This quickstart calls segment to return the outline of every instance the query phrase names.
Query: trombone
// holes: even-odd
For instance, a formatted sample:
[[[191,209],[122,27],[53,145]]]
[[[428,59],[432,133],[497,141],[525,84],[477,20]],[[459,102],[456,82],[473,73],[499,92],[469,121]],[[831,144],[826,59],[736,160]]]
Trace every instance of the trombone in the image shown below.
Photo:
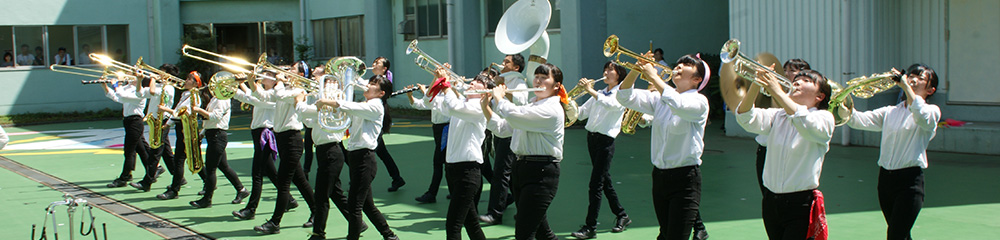
[[[222,67],[237,73],[241,73],[254,76],[258,78],[263,78],[278,81],[283,81],[279,78],[271,77],[262,73],[265,71],[272,72],[281,75],[287,76],[289,80],[285,83],[295,87],[300,88],[311,94],[316,92],[319,88],[317,83],[312,79],[295,74],[282,69],[268,62],[266,52],[260,55],[256,64],[252,63],[240,58],[223,55],[187,45],[182,46],[182,54],[187,57],[206,62],[218,65]],[[231,63],[225,63],[205,58],[188,52],[188,50],[211,56],[216,58],[223,59]],[[238,84],[233,84],[232,86],[226,85],[224,87],[231,88],[235,91]],[[243,66],[252,68],[254,70],[246,70]]]

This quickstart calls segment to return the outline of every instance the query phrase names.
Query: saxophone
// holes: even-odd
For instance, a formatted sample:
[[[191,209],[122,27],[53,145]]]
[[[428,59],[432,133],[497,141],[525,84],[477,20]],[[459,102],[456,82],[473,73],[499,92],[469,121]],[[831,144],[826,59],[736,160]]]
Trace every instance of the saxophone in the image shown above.
[[[620,128],[622,133],[629,134],[634,134],[637,126],[641,119],[644,113],[628,108],[627,107],[623,115],[622,123]]]
[[[201,139],[199,135],[200,129],[197,117],[197,113],[193,112],[193,108],[200,105],[200,97],[198,88],[194,88],[189,91],[190,95],[190,104],[189,108],[181,109],[177,114],[178,118],[180,118],[183,125],[184,143],[186,150],[187,164],[191,173],[197,173],[205,166],[202,157],[200,145]]]
[[[873,74],[852,79],[846,82],[847,88],[842,88],[835,82],[829,80],[832,90],[832,95],[829,101],[829,111],[834,114],[836,127],[847,123],[850,119],[852,114],[854,105],[851,95],[864,99],[869,98],[878,93],[885,91],[894,87],[901,77],[892,71]]]
[[[149,129],[149,143],[151,148],[156,149],[160,148],[163,144],[161,140],[162,140],[162,136],[163,130],[162,130],[164,115],[161,111],[154,115],[146,115],[143,121],[148,125]],[[167,100],[165,88],[168,86],[164,85],[160,93],[160,99],[159,106],[163,106]]]

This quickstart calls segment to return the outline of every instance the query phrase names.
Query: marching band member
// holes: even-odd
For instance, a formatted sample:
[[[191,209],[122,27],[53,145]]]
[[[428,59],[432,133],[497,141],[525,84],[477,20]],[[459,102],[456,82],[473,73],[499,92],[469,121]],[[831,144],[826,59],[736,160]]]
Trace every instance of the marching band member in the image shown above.
[[[513,198],[510,193],[510,183],[512,172],[512,167],[516,157],[511,150],[511,138],[493,134],[493,146],[495,162],[493,168],[494,181],[491,183],[489,201],[487,209],[487,213],[479,216],[479,220],[487,224],[502,224],[503,214],[508,206],[513,203]],[[505,55],[502,64],[503,68],[498,78],[495,78],[497,85],[504,85],[511,89],[526,89],[527,85],[523,73],[525,66],[525,61],[523,55],[519,54]],[[528,103],[528,92],[515,92],[513,93],[508,93],[504,96],[515,105],[522,106]]]
[[[534,70],[534,86],[544,88],[544,90],[534,92],[536,96],[530,103],[524,106],[517,106],[505,98],[506,88],[502,86],[494,88],[492,96],[486,95],[482,100],[483,113],[489,121],[486,127],[499,137],[511,137],[511,151],[518,156],[512,167],[513,171],[511,185],[518,210],[515,220],[515,239],[553,239],[557,238],[547,222],[546,212],[557,192],[564,139],[564,111],[561,105],[568,102],[562,82],[562,71],[552,64],[543,64]]]
[[[652,184],[653,203],[659,225],[658,239],[687,239],[698,214],[701,196],[701,174],[700,167],[704,144],[703,140],[708,117],[709,106],[707,98],[697,92],[706,86],[710,75],[709,68],[699,55],[689,54],[677,59],[672,80],[677,88],[669,86],[661,79],[652,65],[644,62],[639,63],[643,69],[642,73],[649,78],[656,91],[634,90],[632,86],[640,73],[632,70],[622,83],[616,97],[623,106],[654,116],[652,124],[651,151],[652,163],[655,167],[652,173]]]
[[[277,175],[277,184],[278,196],[271,219],[259,226],[255,226],[253,230],[269,234],[280,233],[280,223],[286,210],[290,208],[291,198],[290,187],[293,182],[303,197],[304,197],[309,208],[313,209],[314,192],[304,174],[300,161],[304,145],[302,133],[303,126],[297,115],[295,105],[304,98],[300,97],[305,91],[300,88],[292,88],[292,85],[286,86],[284,82],[278,82],[274,88],[273,96],[268,93],[260,93],[262,99],[275,102],[275,112],[273,116],[274,129],[276,140],[276,144],[280,159]],[[302,227],[311,227],[313,222],[311,217]]]
[[[165,169],[159,165],[160,158],[169,166],[173,166],[173,154],[169,142],[169,128],[162,128],[160,129],[151,129],[151,131],[161,131],[160,148],[154,148],[150,146],[148,162],[143,163],[149,174],[141,181],[129,184],[134,188],[145,191],[149,191],[152,184],[160,174],[167,170],[174,176],[174,169]],[[142,81],[147,87],[138,93],[139,97],[146,99],[151,107],[147,108],[146,112],[146,116],[154,116],[160,113],[159,106],[162,105],[173,104],[174,88],[169,86],[162,87],[158,87],[155,80],[149,79]],[[164,64],[159,69],[166,72],[172,76],[176,76],[179,71],[177,67],[171,64]],[[164,124],[170,119],[170,114],[165,114]],[[161,102],[161,96],[164,102]]]
[[[276,80],[268,78],[261,78],[260,82],[252,84],[253,90],[242,84],[234,96],[237,100],[253,106],[252,120],[250,125],[252,141],[254,145],[253,159],[251,169],[251,178],[252,182],[251,193],[247,205],[242,209],[231,213],[236,217],[245,220],[253,219],[261,198],[263,183],[265,175],[276,187],[278,182],[277,173],[274,163],[277,157],[277,153],[273,128],[274,102],[262,100],[259,96],[263,93],[263,95],[273,95]],[[288,209],[295,209],[299,205],[293,197],[289,197]],[[275,77],[272,72],[264,72],[268,77]]]
[[[173,116],[164,127],[167,128],[171,125],[175,125],[175,140],[174,157],[172,163],[168,163],[168,167],[174,173],[171,184],[164,193],[157,195],[160,200],[177,199],[181,187],[187,183],[184,177],[184,167],[187,158],[186,153],[186,147],[184,143],[184,130],[183,123],[178,119],[176,113],[189,107],[192,96],[190,89],[199,88],[203,85],[201,81],[200,74],[196,71],[191,71],[188,75],[183,86],[185,91],[178,97],[179,101],[173,109],[166,106],[158,106],[160,111]],[[200,98],[203,96],[193,96]]]
[[[341,141],[345,136],[345,131],[329,132],[322,128],[318,120],[318,111],[316,106],[302,101],[296,104],[296,110],[301,121],[307,126],[313,128],[312,137],[316,144],[317,169],[316,174],[316,187],[314,197],[314,207],[311,212],[314,217],[313,231],[310,240],[326,239],[326,225],[330,208],[331,200],[346,220],[350,221],[351,217],[348,207],[348,199],[341,186],[340,175],[346,160],[345,150]],[[362,232],[369,227],[362,223]]]
[[[443,100],[436,103],[434,108],[439,110],[441,114],[449,117],[450,127],[448,132],[447,153],[446,172],[449,192],[451,196],[445,226],[447,239],[461,239],[461,228],[465,227],[470,239],[486,239],[480,226],[476,208],[482,183],[482,166],[484,159],[481,147],[486,137],[486,120],[479,102],[481,96],[477,94],[469,95],[466,100],[459,99],[455,91],[442,91],[438,98]],[[489,89],[495,87],[491,75],[496,76],[497,72],[487,68],[474,78],[470,85],[470,90],[476,90]],[[437,76],[442,79],[448,75],[444,69],[438,69]]]
[[[125,136],[123,145],[124,157],[124,162],[122,171],[119,177],[115,179],[105,186],[110,188],[123,187],[132,179],[132,172],[135,168],[135,158],[137,154],[141,161],[145,163],[149,157],[149,145],[143,137],[143,124],[142,119],[144,115],[143,111],[147,103],[146,99],[138,97],[137,92],[141,90],[140,81],[133,81],[124,85],[115,84],[114,87],[103,84],[103,88],[108,98],[123,105],[123,125],[125,132]]]
[[[938,106],[927,103],[926,99],[935,93],[938,79],[934,70],[924,64],[914,64],[907,69],[907,74],[897,84],[906,95],[905,101],[893,106],[887,106],[875,110],[862,112],[854,111],[848,125],[852,128],[861,130],[882,132],[879,162],[878,198],[887,226],[887,239],[911,239],[910,232],[924,201],[924,178],[923,171],[928,165],[926,150],[930,140],[935,136],[937,124],[942,114]]]
[[[602,194],[606,196],[609,206],[616,217],[615,224],[611,231],[615,233],[622,232],[631,222],[617,195],[609,172],[615,151],[615,139],[620,132],[622,121],[622,116],[626,110],[615,98],[619,90],[618,85],[626,76],[625,68],[613,62],[606,62],[603,68],[604,81],[608,86],[599,92],[593,89],[593,81],[585,85],[586,90],[592,97],[579,108],[579,120],[590,118],[585,127],[587,134],[588,149],[591,159],[592,169],[589,186],[589,203],[585,223],[580,230],[570,235],[580,239],[588,239],[596,237],[597,219],[601,203]]]
[[[422,203],[432,203],[436,202],[436,198],[443,175],[443,168],[445,164],[446,148],[446,143],[442,142],[448,133],[449,125],[449,116],[442,114],[438,108],[434,108],[435,105],[439,105],[445,99],[442,97],[433,98],[434,102],[431,101],[433,96],[427,96],[427,91],[423,85],[418,85],[421,92],[425,93],[422,99],[415,99],[412,92],[408,92],[407,96],[412,107],[419,110],[430,110],[433,135],[435,144],[432,163],[433,169],[430,186],[424,194],[416,198],[415,200]]]
[[[407,182],[402,178],[398,167],[387,149],[383,139],[383,135],[389,132],[392,125],[392,120],[387,107],[384,112],[382,127],[377,139],[377,146],[375,149],[375,153],[385,166],[387,171],[392,179],[391,185],[388,189],[389,192],[395,192]],[[388,59],[380,56],[373,60],[372,67],[372,73],[375,75],[380,75],[384,76],[390,84],[393,82],[393,73],[389,70],[391,65]],[[382,89],[391,93],[393,90],[392,88]]]
[[[766,89],[782,108],[764,109],[754,108],[753,104],[761,88],[751,87],[745,98],[740,102],[736,112],[736,120],[748,132],[767,135],[767,149],[762,181],[767,189],[762,200],[762,216],[767,234],[770,239],[798,239],[814,237],[808,235],[810,231],[811,213],[822,215],[823,211],[814,211],[822,208],[822,194],[817,190],[825,154],[828,150],[834,127],[834,116],[827,110],[831,92],[831,88],[821,74],[813,70],[803,70],[796,75],[793,81],[794,90],[789,93],[785,93],[775,77],[766,74],[762,71],[757,72],[755,81]]]
[[[229,127],[229,122],[231,114],[231,100],[221,100],[213,96],[204,109],[199,106],[195,106],[192,110],[206,120],[203,122],[204,130],[204,136],[207,143],[204,173],[203,177],[204,183],[203,189],[205,192],[201,199],[189,202],[192,207],[199,208],[206,208],[211,206],[217,181],[216,170],[222,171],[226,177],[236,190],[238,194],[232,202],[235,205],[241,203],[243,199],[250,195],[250,191],[245,188],[241,182],[233,169],[229,166],[226,153],[226,149],[228,142],[227,131]]]
[[[9,138],[7,134],[4,130],[2,126],[0,126],[0,150],[2,150],[9,142]]]
[[[347,240],[357,240],[364,229],[362,215],[362,210],[384,239],[399,239],[389,227],[384,217],[374,204],[371,188],[371,183],[377,172],[377,164],[375,160],[375,150],[379,143],[378,139],[381,134],[389,95],[385,92],[392,89],[392,85],[385,76],[376,74],[370,79],[364,94],[366,102],[341,102],[330,99],[322,99],[317,101],[317,107],[329,106],[345,112],[351,117],[351,123],[348,131],[352,134],[345,144],[349,169],[350,183],[348,193],[347,207],[350,214]]]
[[[767,192],[763,182],[762,174],[763,172],[766,153],[767,146],[766,148],[767,135],[761,134],[754,138],[758,145],[756,153],[756,169],[758,184],[762,194],[762,196]],[[805,70],[811,70],[809,63],[804,60],[796,58],[787,60],[783,65],[785,77],[789,79],[794,79],[798,72]]]

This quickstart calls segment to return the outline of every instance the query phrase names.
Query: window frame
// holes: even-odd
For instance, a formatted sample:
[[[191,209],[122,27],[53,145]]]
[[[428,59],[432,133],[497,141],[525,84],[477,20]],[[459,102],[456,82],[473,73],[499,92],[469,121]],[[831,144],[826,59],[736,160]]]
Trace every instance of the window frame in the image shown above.
[[[16,57],[20,50],[18,44],[18,37],[17,28],[34,27],[41,27],[41,46],[45,55],[43,65],[15,65],[15,67],[6,67],[0,68],[0,71],[20,70],[47,69],[53,62],[51,54],[55,51],[51,49],[49,35],[49,27],[54,26],[67,26],[71,27],[73,52],[70,57],[75,60],[71,66],[81,66],[85,67],[98,65],[100,64],[92,62],[89,64],[77,64],[80,49],[79,36],[79,27],[100,27],[101,49],[107,52],[108,46],[108,37],[107,26],[124,26],[127,30],[130,24],[82,24],[80,25],[3,25],[3,27],[10,27],[11,39],[11,44],[12,54]],[[131,40],[126,34],[124,47],[128,48]],[[96,53],[98,51],[91,51]]]

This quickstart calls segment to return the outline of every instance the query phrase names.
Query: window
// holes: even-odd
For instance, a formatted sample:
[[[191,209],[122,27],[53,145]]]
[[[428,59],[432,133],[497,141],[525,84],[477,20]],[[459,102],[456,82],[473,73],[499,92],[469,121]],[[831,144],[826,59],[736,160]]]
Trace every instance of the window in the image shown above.
[[[412,39],[416,37],[443,37],[447,36],[446,5],[445,0],[406,0],[404,3],[404,21],[400,29],[406,39]]]
[[[119,53],[115,59],[121,61],[127,60],[128,38],[128,25],[99,25],[93,26],[54,25],[52,26],[0,26],[0,49],[5,54],[9,53],[14,56],[15,66],[46,66],[52,64],[81,65],[93,64],[88,55],[92,53],[105,53],[104,50],[110,47],[117,49]],[[6,67],[10,64],[0,62],[1,66]]]
[[[277,65],[289,64],[296,59],[293,38],[294,34],[291,22],[253,22],[249,23],[213,23],[187,24],[183,25],[184,37],[184,43],[202,49],[237,58],[241,58],[250,62],[256,62],[261,53],[266,53],[270,63]],[[181,67],[181,69],[198,69],[196,68],[189,68]]]
[[[487,32],[491,34],[494,33],[501,17],[502,17],[504,13],[516,0],[487,0],[485,1],[487,13]],[[561,25],[559,2],[559,0],[547,0],[550,2],[552,9],[552,13],[549,24],[547,28],[549,30],[556,30],[560,29]]]
[[[364,30],[363,16],[355,16],[315,20],[313,21],[315,58],[326,59],[338,56],[356,56],[362,59],[365,53]]]
[[[12,27],[8,26],[0,26],[0,50],[5,58],[0,62],[0,67],[14,67],[15,57],[13,39]]]

